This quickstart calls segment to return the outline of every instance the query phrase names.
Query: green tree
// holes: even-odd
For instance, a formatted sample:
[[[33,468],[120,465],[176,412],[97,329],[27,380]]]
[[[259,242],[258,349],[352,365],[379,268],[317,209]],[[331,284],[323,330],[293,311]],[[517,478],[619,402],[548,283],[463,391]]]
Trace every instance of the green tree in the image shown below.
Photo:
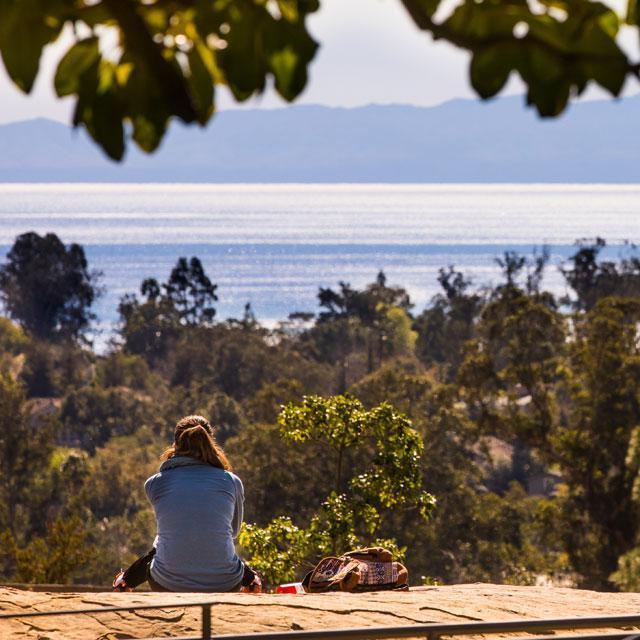
[[[147,478],[157,472],[159,465],[159,454],[166,445],[165,441],[157,436],[147,427],[140,427],[134,435],[114,436],[105,445],[96,449],[95,454],[87,460],[86,473],[81,484],[81,490],[86,493],[85,504],[98,522],[118,516],[132,516],[136,513],[150,507],[143,488],[144,482]]]
[[[437,364],[444,369],[443,378],[452,380],[463,357],[464,344],[473,337],[474,325],[482,306],[482,297],[476,293],[466,293],[471,283],[461,272],[450,266],[448,270],[439,269],[438,280],[445,294],[437,294],[431,301],[429,306],[415,319],[414,328],[417,333],[416,348],[416,355],[427,365]]]
[[[252,559],[252,567],[259,571],[267,585],[273,586],[283,582],[289,582],[294,580],[299,572],[299,566],[305,566],[309,542],[309,534],[295,525],[290,518],[281,516],[274,519],[263,527],[252,524],[243,524],[238,541],[243,549]]]
[[[424,372],[424,368],[416,358],[399,358],[387,362],[373,373],[366,376],[350,387],[349,393],[355,396],[367,407],[372,407],[387,401],[414,421],[420,418],[424,401],[433,384],[433,378]]]
[[[128,294],[121,299],[118,308],[121,325],[120,333],[124,340],[126,350],[130,353],[141,355],[150,363],[162,360],[179,337],[184,333],[183,329],[194,329],[212,325],[215,314],[213,303],[217,300],[216,291],[217,286],[212,284],[197,257],[185,258],[180,256],[166,283],[159,283],[155,278],[147,278],[141,284],[140,293],[145,299],[141,302],[136,295]]]
[[[70,582],[73,576],[81,571],[84,564],[97,553],[97,549],[88,543],[88,535],[86,525],[76,514],[70,517],[60,517],[48,524],[46,536],[35,536],[24,546],[19,546],[14,537],[5,533],[3,537],[3,551],[15,565],[15,572],[11,578],[22,582],[56,584],[65,584]]]
[[[316,510],[333,488],[331,461],[324,455],[325,447],[320,443],[308,442],[303,447],[284,441],[276,424],[249,423],[225,443],[225,450],[237,474],[242,478],[245,488],[245,520],[261,527],[267,526],[270,521],[281,516],[291,517],[295,514],[296,525],[304,529],[309,523]]]
[[[610,576],[611,581],[623,591],[636,592],[640,591],[640,549],[636,547],[619,558],[617,570]]]
[[[575,293],[575,298],[566,298],[565,302],[570,303],[575,310],[588,311],[602,298],[609,296],[628,297],[632,298],[640,296],[640,259],[634,251],[617,263],[610,260],[599,260],[600,253],[606,248],[606,240],[597,237],[593,243],[587,245],[584,241],[579,242],[577,251],[570,259],[570,266],[562,268],[562,272],[567,283]]]
[[[304,389],[301,383],[295,379],[281,378],[274,382],[265,385],[251,398],[247,402],[247,412],[251,420],[262,423],[275,424],[280,410],[284,404],[299,401],[304,394]]]
[[[0,317],[0,372],[17,379],[24,373],[26,357],[26,353],[32,341],[17,324],[6,318]]]
[[[328,288],[320,288],[318,295],[319,304],[322,309],[318,317],[319,324],[330,323],[337,328],[343,347],[343,372],[346,368],[346,355],[362,341],[366,346],[368,374],[373,371],[375,355],[381,365],[384,356],[394,349],[405,352],[413,347],[414,338],[405,318],[413,306],[405,289],[386,285],[386,275],[380,270],[375,281],[361,290],[353,289],[348,283],[340,282],[338,291]]]
[[[130,435],[144,426],[159,427],[156,405],[149,397],[138,394],[127,388],[120,387],[103,389],[96,386],[87,386],[70,392],[64,399],[60,410],[61,432],[62,439],[67,445],[78,446],[93,454],[97,447],[103,446],[112,436]]]
[[[362,344],[362,329],[358,320],[351,317],[338,317],[325,321],[318,321],[312,328],[302,333],[301,340],[309,345],[311,353],[322,363],[331,364],[337,363],[338,371],[338,378],[335,389],[339,394],[346,392],[349,383],[350,363],[351,357],[358,346]]]
[[[120,301],[118,308],[120,319],[120,334],[124,342],[124,348],[127,353],[143,356],[147,362],[152,364],[162,359],[167,353],[179,334],[179,317],[177,312],[170,302],[152,295],[147,295],[146,301],[140,302],[136,296],[127,294]],[[141,291],[143,295],[149,291],[145,286],[150,281],[144,281]]]
[[[7,313],[28,331],[38,337],[48,339],[60,337],[78,338],[84,333],[95,316],[89,310],[99,293],[96,283],[99,274],[89,271],[83,248],[75,243],[66,248],[57,235],[50,233],[42,237],[32,231],[18,236],[7,256],[7,262],[0,266],[0,295]]]
[[[75,96],[74,125],[82,125],[111,158],[119,159],[124,155],[127,127],[131,126],[131,137],[145,152],[153,151],[158,146],[172,117],[204,126],[215,112],[215,85],[226,85],[239,102],[263,91],[270,78],[280,96],[291,102],[304,88],[317,45],[306,28],[306,17],[320,8],[319,0],[255,0],[202,3],[193,0],[171,3],[136,0],[67,1],[0,2],[0,52],[10,78],[24,93],[32,91],[43,47],[58,38],[65,25],[71,25],[75,40],[59,63],[54,81],[58,96]],[[616,41],[622,22],[637,28],[640,13],[635,0],[630,0],[624,19],[599,1],[583,0],[535,7],[513,0],[466,0],[444,18],[434,18],[442,0],[400,0],[419,29],[471,52],[470,81],[481,98],[493,97],[502,89],[512,72],[518,73],[527,86],[527,104],[534,105],[543,117],[561,114],[571,96],[582,93],[590,81],[598,84],[618,96],[628,75],[638,76],[638,65],[628,58]],[[102,29],[118,34],[117,56],[104,56],[98,39]]]
[[[619,557],[633,548],[638,536],[638,508],[633,491],[638,466],[633,451],[633,435],[640,420],[637,380],[639,303],[637,298],[603,298],[587,313],[574,316],[571,334],[565,320],[550,306],[548,296],[541,294],[528,295],[514,286],[505,285],[483,311],[478,328],[478,338],[471,344],[459,373],[464,395],[480,431],[529,448],[544,462],[558,469],[566,486],[558,495],[563,531],[562,541],[573,567],[581,576],[581,585],[610,589],[609,577],[616,568]]]
[[[216,313],[213,304],[217,299],[216,288],[205,272],[199,259],[194,256],[188,260],[182,256],[170,272],[168,282],[160,283],[154,278],[145,278],[140,286],[141,301],[136,295],[128,294],[122,297],[118,306],[120,317],[120,333],[124,341],[125,349],[130,353],[141,355],[150,363],[154,363],[164,358],[183,332],[183,328],[191,329],[210,326]]]
[[[246,419],[241,405],[231,397],[221,392],[215,392],[202,415],[207,415],[215,430],[216,438],[219,443],[224,444],[231,437],[237,433],[246,426]]]
[[[566,426],[557,429],[549,441],[558,456],[568,489],[564,502],[567,548],[574,566],[584,576],[585,585],[610,588],[609,576],[616,570],[619,557],[630,551],[637,544],[640,531],[640,504],[637,493],[639,466],[637,427],[640,423],[640,397],[637,383],[640,372],[639,332],[640,322],[640,299],[604,298],[586,315],[578,320],[576,341],[571,351],[571,374],[567,384],[572,403],[566,418]]]
[[[51,416],[39,416],[30,414],[22,386],[9,376],[0,375],[0,527],[7,527],[14,535],[21,529],[29,530],[29,505],[33,498],[39,479],[39,473],[47,467],[52,450],[55,424]]]
[[[181,257],[173,269],[167,282],[162,285],[165,292],[163,297],[171,303],[178,313],[181,323],[191,326],[201,326],[212,323],[215,314],[215,309],[212,305],[218,299],[215,292],[218,285],[213,285],[204,270],[200,261],[197,257],[192,257],[188,262],[186,258]]]
[[[458,370],[458,377],[474,407],[480,429],[487,428],[491,434],[511,438],[522,437],[532,446],[542,446],[555,422],[555,388],[562,375],[562,356],[565,350],[566,336],[565,318],[560,314],[553,296],[539,290],[545,258],[533,260],[533,266],[526,258],[507,252],[499,263],[503,268],[505,281],[494,289],[487,304],[483,307],[475,332],[475,339],[466,344],[465,359]],[[521,272],[528,267],[533,267],[524,280],[524,284],[517,283]]]
[[[413,575],[423,575],[439,582],[451,583],[485,581],[532,584],[538,575],[566,570],[566,555],[561,554],[562,546],[555,537],[560,528],[558,510],[550,509],[550,501],[543,497],[529,497],[522,486],[508,480],[497,494],[491,488],[491,452],[487,451],[455,384],[439,384],[421,370],[419,363],[403,360],[389,363],[352,387],[351,391],[369,407],[388,399],[408,414],[424,442],[422,470],[425,487],[439,498],[428,528],[416,527],[413,518],[396,513],[389,531],[397,532],[399,543],[411,550],[407,562]]]
[[[279,379],[293,377],[298,379],[306,392],[324,390],[327,386],[326,376],[327,368],[307,356],[295,341],[278,339],[272,340],[270,335],[259,327],[252,328],[225,323],[210,327],[196,327],[183,331],[168,362],[173,384],[188,387],[194,385],[205,388],[210,392],[216,389],[239,401],[247,400],[267,384],[274,383]]]
[[[105,388],[126,387],[142,392],[151,393],[163,390],[163,379],[157,374],[152,372],[146,360],[138,355],[124,353],[120,350],[114,350],[104,357],[99,358],[95,364],[95,382],[97,386]]]
[[[78,490],[82,495],[80,502],[87,527],[87,546],[91,545],[100,550],[78,567],[76,575],[81,580],[94,584],[109,584],[116,568],[130,564],[137,557],[149,550],[156,532],[156,524],[152,509],[144,492],[144,481],[159,470],[159,454],[167,444],[167,440],[156,436],[150,428],[141,427],[132,435],[112,437],[104,446],[97,449],[94,456],[87,459],[86,472]]]
[[[245,528],[242,545],[253,554],[249,560],[258,567],[267,566],[279,559],[283,551],[273,538],[272,529],[287,525],[299,547],[295,553],[301,557],[311,558],[345,551],[356,546],[379,543],[398,548],[395,541],[380,538],[386,522],[398,511],[410,512],[421,522],[428,520],[436,499],[424,490],[420,462],[423,446],[422,439],[413,429],[409,420],[386,402],[368,410],[357,399],[347,396],[326,397],[306,396],[300,405],[288,404],[278,417],[283,440],[302,445],[311,442],[321,445],[325,452],[332,451],[330,479],[333,489],[313,514],[304,532],[288,520],[276,520],[266,526]]]
[[[88,384],[93,377],[93,354],[84,347],[73,342],[66,341],[53,343],[46,340],[31,338],[26,346],[24,353],[24,365],[20,371],[20,378],[25,384],[28,397],[59,397],[65,395],[69,390]]]
[[[29,341],[23,330],[9,319],[0,317],[0,354],[11,356],[18,356],[23,352]]]

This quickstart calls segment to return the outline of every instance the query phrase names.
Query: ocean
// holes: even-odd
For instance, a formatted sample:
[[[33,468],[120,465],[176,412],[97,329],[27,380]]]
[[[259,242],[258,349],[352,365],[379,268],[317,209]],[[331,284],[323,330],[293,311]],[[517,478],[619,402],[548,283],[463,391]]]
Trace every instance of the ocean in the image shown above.
[[[218,285],[217,318],[239,317],[248,301],[260,321],[271,327],[294,311],[317,311],[317,288],[337,285],[341,280],[359,288],[374,280],[379,270],[384,270],[389,283],[407,287],[418,313],[438,291],[437,269],[453,265],[469,275],[477,287],[497,282],[500,271],[494,259],[509,249],[528,254],[546,244],[552,255],[545,282],[548,289],[564,294],[564,283],[558,268],[575,250],[576,239],[602,237],[611,245],[606,254],[613,257],[629,252],[623,241],[640,242],[640,185],[348,185],[319,185],[59,184],[0,184],[0,245],[4,256],[18,234],[28,231],[54,232],[66,243],[77,242],[84,246],[91,268],[100,271],[103,294],[94,309],[99,319],[100,341],[104,341],[117,323],[117,305],[121,295],[137,292],[142,280],[150,276],[165,281],[179,256],[199,256],[210,279]]]

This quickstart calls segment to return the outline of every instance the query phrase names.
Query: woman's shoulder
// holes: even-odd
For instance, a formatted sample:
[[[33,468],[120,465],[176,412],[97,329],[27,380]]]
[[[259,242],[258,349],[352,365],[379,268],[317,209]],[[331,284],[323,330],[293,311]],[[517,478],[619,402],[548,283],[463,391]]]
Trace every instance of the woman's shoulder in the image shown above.
[[[244,492],[244,489],[243,484],[240,478],[234,473],[232,471],[226,470],[224,473],[231,479],[235,487],[242,492]]]
[[[146,494],[150,499],[151,495],[152,488],[157,481],[158,477],[162,474],[159,472],[149,477],[148,477],[144,483],[144,489]]]
[[[224,472],[227,476],[231,478],[234,483],[242,485],[242,482],[238,475],[237,475],[233,472],[229,470],[225,470]]]

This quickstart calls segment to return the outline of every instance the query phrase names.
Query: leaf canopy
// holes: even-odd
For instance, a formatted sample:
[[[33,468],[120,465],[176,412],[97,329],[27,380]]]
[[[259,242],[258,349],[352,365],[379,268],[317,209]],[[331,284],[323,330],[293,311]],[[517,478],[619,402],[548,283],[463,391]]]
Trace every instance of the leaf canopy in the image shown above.
[[[146,153],[158,148],[172,118],[205,126],[215,113],[215,85],[227,85],[235,99],[242,102],[271,84],[284,100],[294,101],[307,85],[309,68],[319,46],[307,29],[306,18],[320,7],[316,0],[0,0],[0,55],[10,78],[23,92],[30,93],[37,76],[43,47],[57,39],[65,27],[71,27],[76,39],[58,65],[54,85],[58,96],[76,96],[74,126],[83,126],[110,158],[121,160],[129,137]],[[470,83],[481,98],[491,98],[501,91],[512,73],[518,74],[527,86],[527,101],[542,116],[556,116],[563,112],[571,98],[583,92],[589,83],[595,83],[618,97],[628,76],[640,74],[640,65],[631,62],[616,41],[622,19],[607,5],[591,0],[465,0],[444,19],[437,17],[442,0],[397,0],[406,8],[417,27],[470,52]],[[637,28],[640,17],[637,0],[629,0],[624,22]],[[100,44],[101,35],[116,32],[117,46],[108,51]]]

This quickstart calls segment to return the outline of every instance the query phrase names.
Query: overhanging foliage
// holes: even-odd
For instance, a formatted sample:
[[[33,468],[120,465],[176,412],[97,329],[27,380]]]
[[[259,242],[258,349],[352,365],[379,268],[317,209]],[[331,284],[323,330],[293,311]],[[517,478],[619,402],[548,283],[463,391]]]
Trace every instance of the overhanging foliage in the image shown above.
[[[263,91],[271,80],[278,94],[287,101],[294,101],[307,84],[308,68],[319,46],[307,31],[306,18],[321,6],[316,0],[0,0],[0,54],[10,78],[23,92],[30,93],[38,73],[43,47],[58,39],[65,26],[72,28],[75,40],[58,65],[54,83],[58,96],[76,96],[74,126],[84,126],[99,146],[115,161],[123,157],[129,135],[145,152],[153,152],[161,142],[171,117],[204,126],[215,112],[215,85],[227,85],[238,102]],[[436,18],[440,0],[400,0],[418,27],[471,53],[470,77],[472,85],[481,98],[493,97],[502,89],[511,73],[518,73],[527,86],[527,100],[543,116],[556,116],[564,110],[571,96],[582,93],[589,82],[595,82],[617,97],[628,75],[639,75],[639,65],[631,62],[615,40],[623,20],[604,3],[579,0],[465,0],[444,21]],[[640,14],[635,0],[630,0],[626,22],[637,27]],[[103,37],[111,32],[117,35],[117,45],[106,51]]]

